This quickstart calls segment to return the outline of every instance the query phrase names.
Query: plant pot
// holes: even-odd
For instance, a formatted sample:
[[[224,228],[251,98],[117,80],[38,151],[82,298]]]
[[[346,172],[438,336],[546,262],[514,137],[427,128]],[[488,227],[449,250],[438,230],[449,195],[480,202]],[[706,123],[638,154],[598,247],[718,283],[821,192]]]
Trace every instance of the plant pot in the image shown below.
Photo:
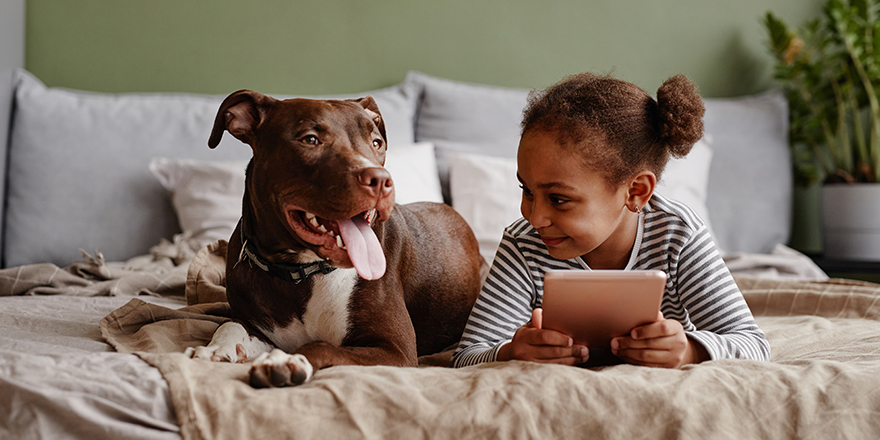
[[[856,184],[827,184],[822,186],[822,211],[824,246],[824,257],[834,259],[869,261],[880,261],[880,183],[860,183]]]

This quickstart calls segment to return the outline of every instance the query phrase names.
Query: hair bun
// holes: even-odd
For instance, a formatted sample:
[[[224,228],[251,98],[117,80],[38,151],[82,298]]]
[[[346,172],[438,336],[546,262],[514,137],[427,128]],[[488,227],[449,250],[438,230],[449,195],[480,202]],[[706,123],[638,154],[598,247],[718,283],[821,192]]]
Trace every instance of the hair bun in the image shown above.
[[[678,157],[686,156],[693,146],[703,135],[703,122],[702,118],[705,112],[704,106],[696,85],[684,75],[680,74],[666,80],[657,91],[658,125],[660,139],[667,147],[671,155]]]

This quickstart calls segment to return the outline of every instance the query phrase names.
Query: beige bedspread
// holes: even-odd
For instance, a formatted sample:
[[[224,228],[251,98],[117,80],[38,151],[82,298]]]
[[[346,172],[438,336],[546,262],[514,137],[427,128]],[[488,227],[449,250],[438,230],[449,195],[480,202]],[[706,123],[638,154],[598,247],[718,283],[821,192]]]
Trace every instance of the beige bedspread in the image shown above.
[[[742,439],[746,438],[793,439],[880,439],[880,285],[851,282],[791,282],[739,277],[738,282],[771,344],[772,362],[727,360],[709,362],[675,371],[622,365],[593,370],[522,362],[494,363],[459,369],[431,366],[412,368],[342,366],[318,371],[310,383],[296,388],[256,390],[247,385],[248,365],[213,363],[189,359],[180,353],[186,347],[207,342],[227,311],[224,303],[217,302],[170,310],[135,299],[102,320],[102,334],[119,351],[132,351],[159,369],[168,382],[184,439],[301,438],[339,439],[350,438],[481,438]],[[187,294],[198,286],[204,299],[222,295],[222,280],[204,280],[204,274],[221,277],[223,272],[210,268],[222,260],[202,254],[194,260],[190,280]]]

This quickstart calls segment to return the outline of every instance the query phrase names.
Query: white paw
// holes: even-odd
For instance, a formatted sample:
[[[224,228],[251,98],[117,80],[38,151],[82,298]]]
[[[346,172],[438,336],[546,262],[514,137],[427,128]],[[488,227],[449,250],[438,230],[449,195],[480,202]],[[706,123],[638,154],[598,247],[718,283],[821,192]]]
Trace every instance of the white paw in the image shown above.
[[[241,324],[234,322],[226,322],[218,328],[214,334],[211,342],[207,346],[186,348],[185,354],[191,358],[219,362],[242,363],[268,352],[271,346],[255,337],[250,336],[246,329]]]
[[[186,348],[185,354],[194,359],[199,359],[216,362],[224,362],[237,363],[240,361],[247,362],[240,344],[234,345],[212,345]]]
[[[299,385],[307,382],[312,378],[314,369],[306,357],[301,354],[289,354],[279,349],[274,349],[270,352],[262,354],[254,361],[250,371],[250,385],[256,388],[281,387]]]

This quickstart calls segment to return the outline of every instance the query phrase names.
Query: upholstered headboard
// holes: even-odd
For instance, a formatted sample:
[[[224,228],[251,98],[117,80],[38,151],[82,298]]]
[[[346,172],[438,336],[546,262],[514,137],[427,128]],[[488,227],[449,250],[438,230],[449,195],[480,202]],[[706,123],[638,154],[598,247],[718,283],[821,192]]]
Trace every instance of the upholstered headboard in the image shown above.
[[[24,41],[25,5],[25,0],[4,0],[0,5],[0,170],[5,170],[7,165],[7,148],[9,137],[12,110],[14,71],[24,67],[24,55],[25,45]],[[6,180],[0,178],[0,194],[5,194]],[[0,204],[0,223],[2,223],[3,213],[3,204]],[[0,248],[2,248],[3,240],[2,234],[0,234]]]
[[[169,238],[182,228],[170,196],[147,166],[156,157],[196,159],[206,161],[240,161],[250,158],[250,149],[227,134],[218,149],[210,150],[206,144],[215,114],[223,96],[172,94],[105,94],[47,87],[23,69],[16,76],[16,102],[8,159],[5,224],[4,261],[7,266],[44,262],[66,265],[79,257],[79,249],[102,252],[108,260],[121,260],[145,253],[162,238]],[[787,107],[784,99],[777,91],[734,99],[706,99],[707,148],[712,148],[702,170],[678,180],[703,181],[693,206],[702,205],[714,229],[716,241],[724,251],[766,252],[789,238],[792,187],[787,139]],[[499,206],[518,216],[518,190],[514,175],[521,113],[529,91],[453,81],[411,71],[403,82],[392,87],[342,97],[373,95],[386,119],[390,151],[407,150],[416,142],[434,144],[439,165],[431,169],[444,180],[448,201],[462,213],[465,195],[458,197],[449,181],[450,160],[458,153],[481,155],[472,171],[484,172],[490,156],[500,160],[499,168],[489,171],[510,182],[482,187],[471,199],[473,224],[497,213],[487,207],[490,199],[500,199]],[[486,241],[497,240],[506,223],[491,222],[485,231]]]

